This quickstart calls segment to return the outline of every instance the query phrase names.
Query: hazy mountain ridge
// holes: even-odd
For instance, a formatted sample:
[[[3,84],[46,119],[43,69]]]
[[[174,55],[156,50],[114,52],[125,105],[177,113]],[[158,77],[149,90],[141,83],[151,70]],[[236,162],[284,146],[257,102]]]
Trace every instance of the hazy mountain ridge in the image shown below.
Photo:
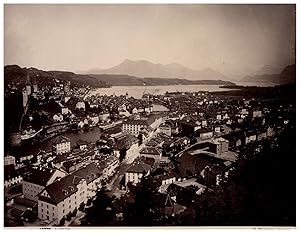
[[[145,78],[143,77],[155,78],[159,77],[160,78],[179,79],[202,80],[229,80],[226,76],[221,73],[209,68],[201,70],[194,70],[186,67],[178,63],[172,63],[165,65],[158,63],[157,64],[144,60],[133,61],[133,60],[126,59],[120,64],[112,67],[108,69],[97,69],[91,70],[86,73],[91,74],[124,74],[132,76],[140,77]]]
[[[64,71],[45,71],[34,68],[22,68],[17,65],[8,65],[4,67],[4,75],[5,85],[14,84],[18,87],[24,87],[26,83],[27,79],[27,74],[30,78],[31,82],[35,81],[39,86],[54,86],[57,80],[64,82],[70,82],[72,86],[82,87],[87,85],[93,88],[98,88],[114,86],[144,86],[167,85],[231,85],[235,85],[234,83],[226,81],[220,80],[192,80],[180,79],[172,78],[174,79],[152,78],[153,77],[140,78],[135,76],[125,75],[114,75],[105,74],[97,75],[91,74],[87,75],[83,74],[77,74],[72,72]]]
[[[167,85],[235,85],[235,83],[227,81],[219,80],[197,80],[177,79],[173,78],[173,79],[152,77],[140,78],[135,76],[123,75],[117,75],[111,74],[113,75],[105,74],[90,74],[89,76],[96,78],[104,82],[110,83],[113,86],[146,86]]]
[[[244,77],[240,82],[249,82],[256,83],[254,82],[261,83],[273,83],[278,84],[295,83],[296,81],[296,65],[294,64],[292,65],[287,66],[278,73],[276,74],[259,74],[259,71],[258,73],[258,74],[251,76],[249,75]],[[274,69],[269,69],[269,67],[265,66],[260,71],[266,71],[268,70],[274,72]]]
[[[88,85],[94,88],[105,87],[109,87],[109,84],[101,80],[96,79],[88,75],[76,74],[72,72],[62,71],[45,71],[34,68],[22,68],[17,65],[8,65],[4,67],[4,81],[6,85],[14,83],[17,87],[21,87],[25,86],[27,79],[27,74],[32,82],[34,81],[40,86],[54,86],[57,79],[58,80],[64,82],[69,82],[73,86],[82,87]]]

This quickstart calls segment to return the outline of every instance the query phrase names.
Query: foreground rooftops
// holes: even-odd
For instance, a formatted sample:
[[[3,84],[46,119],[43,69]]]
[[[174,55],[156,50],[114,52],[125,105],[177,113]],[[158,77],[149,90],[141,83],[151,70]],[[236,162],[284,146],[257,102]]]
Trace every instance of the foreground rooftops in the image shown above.
[[[70,139],[64,136],[61,135],[59,136],[53,140],[53,143],[54,145],[63,143],[70,142]]]
[[[42,186],[46,186],[48,182],[56,170],[43,167],[29,167],[26,173],[24,173],[23,177],[23,181],[24,181],[36,184]]]
[[[157,148],[153,147],[144,147],[140,152],[140,154],[148,154],[155,155],[159,155],[161,154]]]
[[[80,182],[80,181],[85,180],[88,184],[96,179],[101,176],[101,172],[100,170],[95,164],[91,163],[85,167],[80,169],[73,173],[65,177],[59,179],[45,188],[50,197],[48,198],[49,197],[40,196],[39,199],[53,204],[57,204],[64,200],[66,198],[77,192],[78,189],[77,186]]]
[[[126,170],[126,172],[139,173],[146,173],[151,169],[151,165],[145,163],[139,160],[135,160],[137,161],[134,161],[132,165]]]

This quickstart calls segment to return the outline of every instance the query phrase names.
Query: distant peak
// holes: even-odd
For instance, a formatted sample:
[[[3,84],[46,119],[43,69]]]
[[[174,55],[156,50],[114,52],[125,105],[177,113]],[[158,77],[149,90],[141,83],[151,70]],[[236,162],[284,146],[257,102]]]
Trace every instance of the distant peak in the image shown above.
[[[178,63],[174,62],[172,63],[170,63],[165,66],[174,67],[178,67],[182,68],[184,66]]]
[[[135,62],[131,60],[126,58],[127,59],[123,59],[125,60],[121,63],[130,63]]]
[[[123,63],[132,63],[130,64],[135,63],[145,63],[156,64],[149,61],[141,59],[139,60],[132,60],[125,58],[127,59],[124,59]]]

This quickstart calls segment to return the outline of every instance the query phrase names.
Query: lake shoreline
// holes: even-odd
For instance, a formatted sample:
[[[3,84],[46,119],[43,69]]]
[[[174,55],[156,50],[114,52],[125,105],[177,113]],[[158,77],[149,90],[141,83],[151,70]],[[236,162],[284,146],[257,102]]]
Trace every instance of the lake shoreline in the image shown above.
[[[128,94],[128,96],[133,97],[137,99],[141,99],[144,94],[157,95],[163,95],[167,93],[168,92],[198,92],[205,91],[212,92],[232,90],[232,89],[221,88],[221,86],[225,86],[223,85],[211,85],[213,84],[207,85],[183,85],[179,84],[181,85],[167,85],[139,86],[113,86],[109,88],[94,88],[90,90],[89,96],[96,95],[100,95],[104,96],[105,95],[110,96],[115,95],[117,96],[124,95]]]

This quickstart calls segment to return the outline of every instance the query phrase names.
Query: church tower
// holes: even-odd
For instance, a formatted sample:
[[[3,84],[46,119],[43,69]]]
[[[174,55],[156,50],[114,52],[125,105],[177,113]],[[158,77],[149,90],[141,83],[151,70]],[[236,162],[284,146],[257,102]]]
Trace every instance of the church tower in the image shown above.
[[[30,96],[31,94],[31,84],[30,79],[28,74],[27,73],[26,87],[27,96]]]
[[[28,101],[27,89],[25,88],[23,88],[22,91],[23,106],[24,107],[27,105]]]
[[[38,88],[37,83],[35,79],[33,79],[32,85],[33,89],[33,93],[37,93],[38,92]]]

